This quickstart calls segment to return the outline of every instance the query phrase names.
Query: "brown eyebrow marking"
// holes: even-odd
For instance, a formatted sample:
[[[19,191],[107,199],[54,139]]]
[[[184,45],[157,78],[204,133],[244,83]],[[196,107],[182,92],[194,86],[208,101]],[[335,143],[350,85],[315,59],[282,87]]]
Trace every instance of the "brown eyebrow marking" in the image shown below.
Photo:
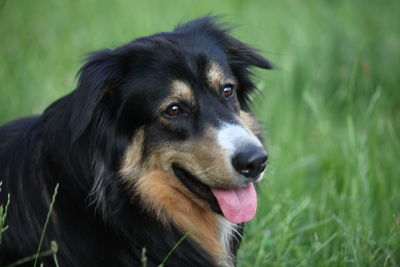
[[[236,84],[236,82],[232,79],[226,76],[223,70],[217,63],[213,62],[211,62],[208,69],[206,74],[209,86],[210,86],[217,95],[221,94],[220,86],[224,84]]]
[[[215,63],[211,63],[207,72],[207,76],[208,82],[211,88],[218,94],[220,93],[220,91],[219,87],[221,82],[224,78],[224,73],[220,66],[219,65]]]
[[[186,82],[179,80],[174,80],[171,84],[171,93],[170,97],[173,98],[182,99],[187,101],[190,102],[194,101],[194,98],[193,93],[190,87]]]
[[[195,105],[195,100],[193,92],[189,84],[181,80],[173,80],[169,86],[170,90],[170,95],[165,99],[161,105],[160,104],[159,111],[161,112],[167,108],[171,103],[175,102],[184,101],[191,105]]]

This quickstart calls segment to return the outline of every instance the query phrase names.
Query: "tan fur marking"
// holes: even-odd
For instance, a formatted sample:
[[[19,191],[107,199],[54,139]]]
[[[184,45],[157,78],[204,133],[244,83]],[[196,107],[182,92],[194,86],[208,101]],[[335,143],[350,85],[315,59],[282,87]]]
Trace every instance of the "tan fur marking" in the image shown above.
[[[188,101],[188,102],[192,102],[194,101],[194,97],[189,85],[186,82],[178,80],[176,80],[172,82],[171,89],[171,97],[180,99],[184,99]]]
[[[190,87],[186,82],[178,80],[176,80],[171,83],[170,88],[170,94],[163,102],[160,106],[159,109],[159,113],[161,113],[169,107],[172,103],[180,101],[185,101],[190,105],[195,105],[195,99],[192,91]]]
[[[177,144],[172,143],[166,144],[159,148],[155,148],[151,156],[147,161],[150,169],[158,168],[167,171],[171,168],[171,163],[176,163],[192,174],[202,182],[212,187],[225,188],[229,188],[237,184],[234,168],[227,168],[230,166],[230,162],[224,162],[226,159],[215,138],[216,134],[214,129],[210,127],[205,132],[201,138]]]
[[[231,84],[235,85],[237,83],[234,79],[227,77],[222,69],[219,65],[215,63],[211,63],[209,66],[207,73],[207,77],[208,83],[209,85],[217,96],[221,95],[222,94],[220,86],[224,84]]]
[[[262,134],[262,130],[260,124],[251,113],[240,110],[240,114],[239,115],[241,123],[251,131],[254,135],[258,136]]]
[[[207,73],[207,76],[208,82],[211,88],[214,89],[218,96],[220,93],[220,88],[219,88],[221,83],[225,78],[223,70],[215,63],[211,63]]]
[[[132,139],[130,146],[126,149],[123,159],[122,164],[120,169],[120,173],[123,178],[131,177],[135,176],[132,174],[140,172],[140,162],[142,157],[144,137],[144,131],[143,129],[139,129]]]
[[[158,170],[154,170],[140,176],[135,185],[135,192],[140,195],[140,198],[144,205],[163,223],[168,226],[171,221],[184,232],[192,231],[190,238],[202,246],[217,262],[226,259],[225,251],[219,239],[218,231],[219,223],[217,216],[214,212],[209,209],[203,201],[196,200],[192,193],[178,181],[174,174],[165,172]]]

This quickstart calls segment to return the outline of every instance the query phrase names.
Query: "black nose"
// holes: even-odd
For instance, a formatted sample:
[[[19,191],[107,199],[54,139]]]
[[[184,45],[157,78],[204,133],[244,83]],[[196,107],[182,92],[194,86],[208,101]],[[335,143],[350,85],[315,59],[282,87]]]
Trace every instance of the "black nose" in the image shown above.
[[[249,148],[241,151],[235,155],[232,159],[232,163],[237,172],[249,178],[257,178],[259,174],[263,172],[266,167],[266,163],[268,156],[266,152],[262,149],[257,147],[258,148]]]

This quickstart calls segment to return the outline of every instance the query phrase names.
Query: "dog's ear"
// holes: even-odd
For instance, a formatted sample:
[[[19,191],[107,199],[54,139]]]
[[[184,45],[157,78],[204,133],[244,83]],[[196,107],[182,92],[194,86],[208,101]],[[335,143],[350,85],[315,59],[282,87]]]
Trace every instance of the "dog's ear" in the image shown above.
[[[80,136],[81,136],[93,118],[96,108],[102,99],[106,97],[111,97],[116,87],[118,87],[122,80],[122,65],[118,56],[116,56],[112,50],[105,49],[96,52],[90,53],[86,62],[78,73],[79,79],[77,88],[73,93],[72,114],[70,120],[70,127],[75,129],[71,140],[75,140]]]
[[[225,51],[231,64],[239,64],[246,67],[253,66],[265,69],[272,69],[273,67],[269,60],[258,54],[256,50],[250,47],[246,44],[238,40],[227,34],[226,33],[225,37],[224,44]]]
[[[238,92],[238,98],[240,105],[243,110],[250,111],[249,104],[249,98],[251,94],[256,88],[251,79],[252,72],[250,67],[257,67],[265,69],[272,69],[273,65],[264,57],[257,53],[257,51],[244,43],[234,38],[228,34],[226,34],[223,43],[226,55],[229,63],[234,74],[237,78],[241,88]]]
[[[243,66],[253,66],[265,69],[272,69],[273,65],[264,57],[257,53],[257,51],[246,44],[236,39],[230,34],[232,27],[228,24],[220,21],[221,16],[212,16],[208,15],[191,21],[183,25],[176,27],[175,31],[180,32],[197,32],[202,35],[204,34],[212,36],[217,42],[221,44],[231,63],[241,64]]]
[[[241,64],[243,66],[253,66],[265,69],[272,69],[273,67],[269,61],[257,53],[258,52],[244,43],[236,39],[230,35],[231,27],[226,23],[220,22],[221,16],[216,16],[208,15],[190,21],[184,24],[179,25],[175,28],[175,32],[190,34],[194,34],[210,36],[216,40],[223,48],[228,56],[228,59],[233,63]]]

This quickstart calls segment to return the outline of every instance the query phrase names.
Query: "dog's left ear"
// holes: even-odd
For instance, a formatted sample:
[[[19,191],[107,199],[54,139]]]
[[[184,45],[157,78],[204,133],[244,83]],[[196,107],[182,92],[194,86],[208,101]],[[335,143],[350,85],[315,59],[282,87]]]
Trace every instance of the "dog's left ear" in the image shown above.
[[[269,61],[260,55],[253,49],[244,43],[236,39],[230,35],[231,27],[225,23],[219,21],[221,16],[206,15],[206,16],[190,21],[182,25],[178,25],[175,29],[175,32],[188,34],[194,33],[200,36],[207,35],[205,36],[210,36],[216,40],[221,45],[228,57],[229,63],[237,63],[244,67],[253,66],[265,69],[272,69],[273,67]]]
[[[238,81],[242,90],[238,90],[238,98],[240,105],[241,109],[246,111],[250,111],[249,103],[249,99],[251,94],[256,88],[251,79],[251,72],[250,67],[258,67],[264,69],[273,69],[273,65],[265,58],[256,52],[256,50],[250,47],[246,44],[234,38],[228,34],[226,34],[223,43],[226,55],[227,55],[228,61],[234,74],[238,80]]]
[[[244,65],[245,67],[249,66],[253,66],[265,69],[273,69],[273,64],[265,58],[259,54],[258,54],[256,50],[250,47],[246,44],[236,39],[229,35],[226,35],[224,42],[225,51],[231,64],[237,64]]]

